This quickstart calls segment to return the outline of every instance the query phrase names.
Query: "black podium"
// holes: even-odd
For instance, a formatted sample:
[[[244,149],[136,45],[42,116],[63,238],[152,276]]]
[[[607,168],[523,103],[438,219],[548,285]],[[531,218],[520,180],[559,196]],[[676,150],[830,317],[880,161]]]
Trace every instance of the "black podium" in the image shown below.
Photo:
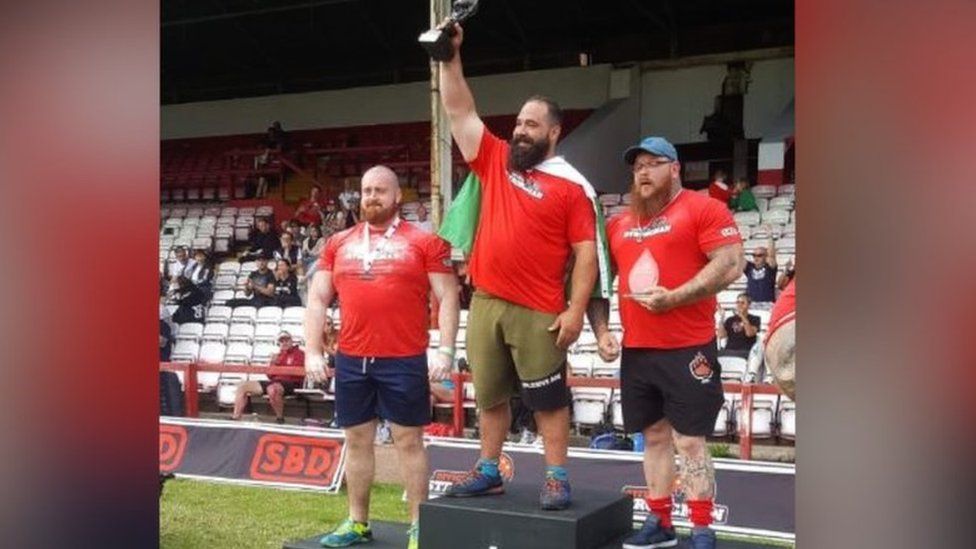
[[[420,546],[424,549],[517,549],[521,548],[544,549],[597,549],[620,538],[632,529],[632,499],[618,492],[578,490],[573,492],[573,502],[570,508],[562,511],[542,511],[539,506],[539,486],[520,484],[507,485],[504,495],[464,498],[439,498],[423,503],[420,508]]]

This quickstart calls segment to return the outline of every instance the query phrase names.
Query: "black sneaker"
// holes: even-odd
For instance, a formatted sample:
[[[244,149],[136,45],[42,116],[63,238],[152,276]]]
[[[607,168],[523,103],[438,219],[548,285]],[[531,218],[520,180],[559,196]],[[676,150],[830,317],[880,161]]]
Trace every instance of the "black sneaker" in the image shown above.
[[[277,424],[283,424],[285,423],[285,419],[282,417],[277,417],[275,420]]]

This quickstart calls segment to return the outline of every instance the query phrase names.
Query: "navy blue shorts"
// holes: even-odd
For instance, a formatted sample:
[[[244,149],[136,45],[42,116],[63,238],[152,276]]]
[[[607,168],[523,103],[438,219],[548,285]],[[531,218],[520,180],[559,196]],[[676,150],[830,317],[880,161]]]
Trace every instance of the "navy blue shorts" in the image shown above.
[[[431,410],[427,362],[427,354],[408,357],[382,358],[365,358],[335,353],[336,380],[335,399],[337,425],[341,427],[350,427],[370,421],[378,417],[403,426],[424,426],[431,422]]]

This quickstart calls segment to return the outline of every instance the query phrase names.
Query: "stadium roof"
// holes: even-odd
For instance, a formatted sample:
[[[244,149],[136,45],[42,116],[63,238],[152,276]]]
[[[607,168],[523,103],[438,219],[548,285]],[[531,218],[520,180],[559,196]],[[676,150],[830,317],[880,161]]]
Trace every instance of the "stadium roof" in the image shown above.
[[[419,81],[429,78],[428,58],[416,42],[417,36],[429,27],[429,0],[162,0],[161,59],[162,102],[166,104]],[[580,53],[589,53],[591,63],[626,63],[794,45],[794,2],[785,0],[508,0],[481,0],[478,13],[465,26],[464,68],[469,76],[580,65]]]

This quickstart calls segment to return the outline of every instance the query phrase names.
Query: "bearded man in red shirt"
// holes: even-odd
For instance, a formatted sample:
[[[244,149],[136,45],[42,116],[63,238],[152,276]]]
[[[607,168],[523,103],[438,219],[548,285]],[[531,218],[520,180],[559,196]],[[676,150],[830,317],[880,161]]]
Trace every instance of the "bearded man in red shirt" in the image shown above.
[[[538,95],[526,101],[519,112],[511,139],[506,142],[491,133],[478,115],[473,97],[463,75],[459,50],[464,35],[460,25],[454,25],[454,59],[440,64],[440,91],[455,143],[481,184],[480,212],[469,267],[475,291],[471,305],[467,331],[467,348],[480,415],[481,457],[471,472],[446,490],[445,496],[458,497],[499,494],[505,491],[499,470],[499,458],[511,421],[510,398],[518,391],[524,404],[532,410],[544,441],[545,476],[540,495],[540,508],[550,510],[566,509],[572,501],[566,466],[570,395],[566,382],[566,348],[578,338],[583,326],[585,310],[598,273],[594,207],[587,193],[593,191],[583,176],[554,151],[562,130],[562,112],[553,100]],[[567,304],[565,276],[570,271],[571,293]]]
[[[675,449],[681,462],[680,479],[692,520],[692,548],[709,549],[715,546],[715,534],[710,528],[716,478],[704,437],[711,433],[724,399],[714,331],[715,294],[740,277],[745,260],[738,228],[725,204],[681,187],[677,149],[663,137],[648,137],[626,151],[623,160],[632,167],[631,209],[608,220],[607,231],[612,259],[619,273],[620,311],[624,332],[621,362],[621,400],[626,432],[642,431],[645,440],[644,467],[650,513],[642,528],[624,541],[624,548],[674,547],[677,543],[671,520]],[[609,301],[592,299],[588,311],[598,342],[598,351],[604,361],[614,360],[620,350],[614,335],[608,331]]]

